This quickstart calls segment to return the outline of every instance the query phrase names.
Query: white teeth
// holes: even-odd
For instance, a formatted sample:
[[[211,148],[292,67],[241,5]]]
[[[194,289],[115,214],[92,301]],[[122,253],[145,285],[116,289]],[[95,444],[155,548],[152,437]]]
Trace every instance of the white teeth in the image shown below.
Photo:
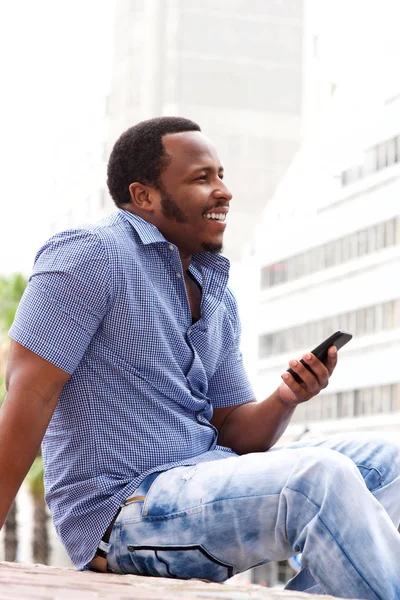
[[[216,220],[225,221],[226,215],[227,214],[217,213],[208,213],[204,216],[208,219],[212,219]]]

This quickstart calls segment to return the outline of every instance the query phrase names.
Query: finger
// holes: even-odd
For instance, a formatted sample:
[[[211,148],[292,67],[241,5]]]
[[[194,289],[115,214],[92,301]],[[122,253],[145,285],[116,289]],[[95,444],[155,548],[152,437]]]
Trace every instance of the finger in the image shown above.
[[[317,358],[314,354],[310,353],[305,353],[302,358],[306,365],[313,371],[316,376],[318,380],[323,380],[327,377],[329,377],[329,373],[326,365]]]
[[[326,367],[329,373],[329,377],[331,375],[336,366],[338,358],[337,348],[335,346],[331,346],[328,350],[326,362]]]
[[[284,383],[291,391],[295,396],[298,401],[306,400],[306,391],[304,387],[304,384],[301,379],[298,383],[291,373],[286,372],[280,376]]]
[[[319,392],[321,387],[318,379],[315,373],[308,367],[307,363],[302,364],[302,361],[292,360],[289,363],[289,364],[294,373],[302,380],[299,384],[307,393],[316,394]]]
[[[315,355],[308,353],[302,356],[302,360],[306,368],[311,370],[317,382],[319,387],[319,391],[327,386],[329,381],[329,372],[325,364],[318,360]],[[313,386],[312,388],[315,392],[315,382],[308,380],[309,384]]]

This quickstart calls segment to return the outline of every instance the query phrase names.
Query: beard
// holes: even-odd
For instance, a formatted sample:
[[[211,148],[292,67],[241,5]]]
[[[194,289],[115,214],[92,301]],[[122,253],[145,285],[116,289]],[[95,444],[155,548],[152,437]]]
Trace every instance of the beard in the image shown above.
[[[203,252],[206,252],[214,254],[219,254],[222,252],[223,248],[222,242],[221,244],[217,244],[209,242],[202,242],[201,245]]]
[[[178,223],[187,223],[188,219],[181,209],[176,203],[172,196],[168,194],[163,190],[161,190],[161,208],[163,216],[168,219],[174,221]],[[222,243],[218,244],[210,242],[201,242],[201,248],[204,253],[221,254],[223,247]]]
[[[168,219],[173,220],[178,223],[187,223],[188,219],[172,197],[162,190],[161,193],[161,206],[162,214]]]

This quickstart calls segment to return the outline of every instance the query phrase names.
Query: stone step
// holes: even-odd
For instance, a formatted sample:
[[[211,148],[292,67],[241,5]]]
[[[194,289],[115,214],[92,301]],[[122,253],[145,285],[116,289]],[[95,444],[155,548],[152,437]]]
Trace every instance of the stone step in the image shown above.
[[[212,583],[199,580],[186,580],[155,578],[127,575],[102,574],[91,572],[81,572],[71,569],[49,567],[41,565],[28,565],[0,562],[0,600],[67,600],[93,600],[97,599],[108,600],[262,600],[320,600],[321,596],[277,590],[254,585],[237,585]],[[333,596],[323,596],[327,600],[332,600]]]

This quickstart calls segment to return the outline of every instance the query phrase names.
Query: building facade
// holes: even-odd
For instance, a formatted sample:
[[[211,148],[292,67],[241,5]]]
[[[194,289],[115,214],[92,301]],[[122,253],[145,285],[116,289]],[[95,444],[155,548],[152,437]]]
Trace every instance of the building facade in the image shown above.
[[[225,252],[232,260],[239,257],[242,243],[250,237],[257,220],[298,148],[300,143],[302,102],[303,0],[275,1],[235,0],[220,4],[206,0],[200,3],[192,0],[117,0],[112,82],[107,111],[109,130],[105,151],[107,157],[116,140],[125,129],[141,120],[161,115],[181,115],[195,120],[215,145],[225,168],[227,183],[234,195],[235,210],[231,213],[225,241]]]
[[[259,227],[251,259],[259,267],[258,298],[253,343],[257,350],[256,386],[260,397],[277,386],[289,360],[313,348],[335,331],[341,329],[349,331],[355,337],[339,352],[339,364],[328,387],[315,400],[298,407],[286,436],[294,439],[308,427],[325,433],[360,430],[396,431],[400,422],[400,375],[397,365],[400,346],[400,94],[384,100],[380,110],[370,116],[373,126],[371,133],[363,136],[364,150],[359,154],[357,163],[345,166],[338,172],[323,163],[321,139],[316,137],[303,146],[265,212],[263,221]],[[342,150],[339,142],[336,151],[339,157]]]

